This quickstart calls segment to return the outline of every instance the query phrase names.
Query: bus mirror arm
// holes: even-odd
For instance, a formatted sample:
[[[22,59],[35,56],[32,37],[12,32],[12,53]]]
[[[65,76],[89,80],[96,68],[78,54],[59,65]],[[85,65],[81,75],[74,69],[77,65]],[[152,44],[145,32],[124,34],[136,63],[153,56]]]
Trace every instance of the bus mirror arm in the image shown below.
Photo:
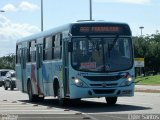
[[[68,52],[72,52],[73,50],[73,42],[69,42],[68,45]]]

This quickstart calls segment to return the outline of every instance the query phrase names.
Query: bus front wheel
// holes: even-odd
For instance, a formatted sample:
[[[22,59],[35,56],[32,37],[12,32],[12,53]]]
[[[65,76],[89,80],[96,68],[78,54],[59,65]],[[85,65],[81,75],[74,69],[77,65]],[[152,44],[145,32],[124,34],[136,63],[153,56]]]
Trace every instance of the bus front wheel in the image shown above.
[[[112,105],[116,104],[117,100],[117,97],[105,97],[107,104]]]

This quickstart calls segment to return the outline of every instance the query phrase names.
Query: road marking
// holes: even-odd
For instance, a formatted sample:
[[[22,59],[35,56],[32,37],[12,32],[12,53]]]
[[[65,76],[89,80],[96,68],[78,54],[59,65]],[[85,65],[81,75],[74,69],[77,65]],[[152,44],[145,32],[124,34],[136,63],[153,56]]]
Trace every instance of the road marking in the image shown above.
[[[46,109],[43,110],[39,109],[34,109],[30,110],[32,109],[27,109],[27,110],[24,108],[26,110],[21,109],[17,110],[16,108],[12,109],[8,109],[4,110],[6,109],[1,109],[0,112],[4,112],[5,111],[10,112],[14,111],[17,112],[21,112],[26,111],[26,112],[29,111],[34,111],[32,112],[36,111],[34,112],[41,111],[63,111],[65,110],[60,110],[48,109],[50,110]]]
[[[128,120],[128,118],[120,117],[108,115],[103,115],[105,116],[113,118],[117,118],[123,120]]]
[[[118,101],[118,103],[130,103],[128,104],[132,103],[130,104],[140,105],[138,104],[143,105],[149,105],[154,106],[154,104],[146,103],[138,102],[134,102],[122,101]]]
[[[84,113],[81,113],[84,115],[92,119],[93,120],[98,120],[98,119],[88,114]]]
[[[34,111],[34,114],[32,110],[31,113],[27,111],[21,111],[20,113],[16,112],[12,111],[14,112],[10,112],[9,114],[18,115],[52,115],[50,114],[55,115],[75,115],[75,112],[67,112],[61,113],[63,112],[58,112],[52,113],[55,111]],[[6,111],[2,111],[4,112],[0,112],[0,114],[5,114],[8,112]],[[46,112],[46,113],[45,114],[45,112]]]
[[[66,119],[72,119],[83,118],[81,117],[18,117],[18,119],[22,118],[20,119],[27,119],[25,118],[30,119],[30,118],[35,119],[43,119],[41,118],[45,119],[49,119],[54,118],[63,119],[61,118]]]

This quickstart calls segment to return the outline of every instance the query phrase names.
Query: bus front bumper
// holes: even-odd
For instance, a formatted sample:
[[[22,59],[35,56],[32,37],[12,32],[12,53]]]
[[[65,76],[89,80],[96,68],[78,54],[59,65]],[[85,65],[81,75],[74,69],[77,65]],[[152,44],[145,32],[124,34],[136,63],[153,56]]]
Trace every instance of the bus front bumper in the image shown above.
[[[90,87],[92,88],[87,87],[89,88],[83,88],[75,86],[77,85],[72,85],[70,89],[70,97],[71,99],[80,98],[86,98],[101,97],[117,97],[130,96],[134,96],[134,86],[135,86],[133,82],[131,85],[122,87],[115,87],[111,88],[111,87],[106,88],[108,87],[102,88],[96,88]]]

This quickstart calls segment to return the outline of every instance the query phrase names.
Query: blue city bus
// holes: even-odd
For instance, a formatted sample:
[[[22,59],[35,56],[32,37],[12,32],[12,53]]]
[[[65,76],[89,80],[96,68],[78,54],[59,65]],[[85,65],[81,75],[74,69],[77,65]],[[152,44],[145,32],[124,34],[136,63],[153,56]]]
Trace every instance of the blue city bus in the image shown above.
[[[79,100],[83,98],[94,98],[105,97],[107,104],[116,104],[118,97],[127,96],[134,96],[134,78],[135,80],[134,71],[133,53],[132,36],[131,31],[129,25],[125,23],[116,23],[100,21],[79,21],[62,26],[27,37],[17,41],[16,46],[16,68],[17,86],[22,92],[27,93],[31,102],[41,99],[42,100],[47,96],[57,97],[60,104],[64,105],[68,99]]]

